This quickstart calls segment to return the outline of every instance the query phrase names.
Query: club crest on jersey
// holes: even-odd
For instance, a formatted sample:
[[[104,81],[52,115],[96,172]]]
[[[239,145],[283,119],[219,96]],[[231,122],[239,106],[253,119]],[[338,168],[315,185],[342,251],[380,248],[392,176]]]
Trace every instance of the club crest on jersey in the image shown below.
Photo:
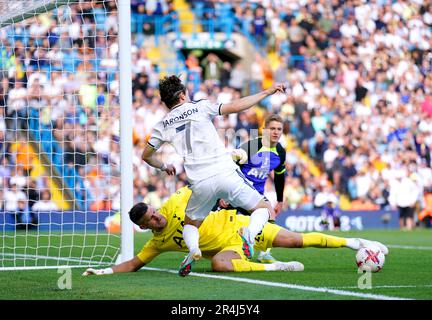
[[[198,113],[198,108],[194,107],[196,108],[189,109],[183,112],[181,115],[173,117],[169,119],[163,121],[164,128],[165,128],[169,125],[171,125],[181,120],[183,120],[187,118],[195,113]]]

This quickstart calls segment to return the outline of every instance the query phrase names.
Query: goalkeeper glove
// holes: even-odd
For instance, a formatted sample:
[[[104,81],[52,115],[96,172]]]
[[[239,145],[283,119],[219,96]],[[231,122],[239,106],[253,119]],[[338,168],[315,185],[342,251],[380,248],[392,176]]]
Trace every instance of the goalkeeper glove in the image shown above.
[[[106,275],[114,273],[112,268],[99,269],[89,268],[82,274],[82,276],[97,275]]]
[[[233,150],[232,150],[231,154],[233,161],[238,162],[239,165],[246,163],[248,160],[248,156],[246,152],[242,149],[235,149]]]

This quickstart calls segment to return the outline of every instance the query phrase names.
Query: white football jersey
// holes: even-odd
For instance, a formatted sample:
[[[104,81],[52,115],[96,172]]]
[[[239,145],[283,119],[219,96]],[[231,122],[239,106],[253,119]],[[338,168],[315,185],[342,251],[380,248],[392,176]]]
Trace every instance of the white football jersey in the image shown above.
[[[233,171],[238,168],[232,159],[230,153],[225,147],[218,134],[212,122],[213,117],[220,114],[220,110],[221,104],[213,104],[208,100],[201,100],[196,102],[187,102],[171,110],[161,121],[157,123],[148,142],[151,147],[158,149],[163,143],[167,142],[174,146],[177,153],[183,157],[185,170],[187,176],[190,183],[194,183],[223,172]]]

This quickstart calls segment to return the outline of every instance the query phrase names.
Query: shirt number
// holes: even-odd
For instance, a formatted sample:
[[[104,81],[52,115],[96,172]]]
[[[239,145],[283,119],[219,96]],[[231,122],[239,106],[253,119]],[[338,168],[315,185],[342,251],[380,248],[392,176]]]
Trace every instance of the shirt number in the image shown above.
[[[187,152],[186,154],[188,155],[192,153],[192,152],[191,133],[191,122],[184,124],[176,128],[176,133],[180,133],[180,132],[184,135],[184,139],[183,139],[185,142],[186,148],[185,148]]]

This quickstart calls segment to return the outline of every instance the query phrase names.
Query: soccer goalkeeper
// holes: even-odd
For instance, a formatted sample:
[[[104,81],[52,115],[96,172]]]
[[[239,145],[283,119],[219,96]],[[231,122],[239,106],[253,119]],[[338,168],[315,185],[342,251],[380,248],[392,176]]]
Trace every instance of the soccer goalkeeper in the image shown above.
[[[135,272],[150,262],[161,253],[172,251],[189,252],[185,245],[182,235],[186,205],[191,194],[191,190],[187,187],[183,187],[171,196],[158,211],[144,203],[138,203],[129,211],[130,219],[142,229],[151,229],[154,237],[148,241],[137,255],[130,260],[115,266],[103,269],[88,268],[82,275],[102,275],[123,272]],[[277,271],[303,271],[304,267],[302,263],[294,261],[290,262],[276,262],[268,264],[251,262],[245,256],[242,247],[242,240],[237,231],[239,227],[249,224],[250,217],[236,214],[236,210],[223,210],[216,212],[211,212],[205,219],[199,229],[200,237],[200,245],[204,257],[212,260],[212,271],[219,272]],[[300,234],[289,231],[275,224],[267,223],[260,234],[255,239],[255,247],[259,250],[265,250],[272,247],[297,248],[315,247],[322,248],[333,248],[346,247],[356,250],[363,246],[376,245],[387,255],[388,248],[379,242],[356,238],[343,238],[317,233]]]

